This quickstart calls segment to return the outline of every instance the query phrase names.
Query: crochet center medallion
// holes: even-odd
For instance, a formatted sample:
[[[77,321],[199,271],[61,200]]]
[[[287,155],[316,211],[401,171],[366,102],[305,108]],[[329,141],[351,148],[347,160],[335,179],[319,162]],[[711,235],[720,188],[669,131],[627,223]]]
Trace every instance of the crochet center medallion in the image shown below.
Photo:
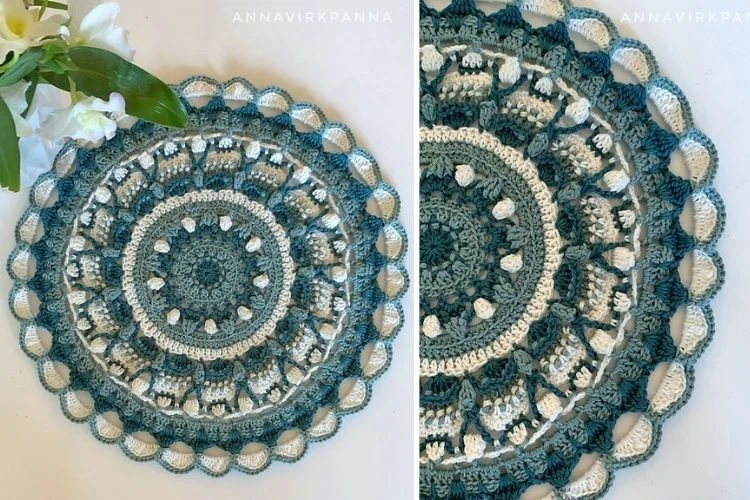
[[[10,299],[13,312],[21,321],[22,348],[37,361],[43,386],[59,395],[64,413],[74,421],[87,421],[99,440],[118,443],[129,456],[140,461],[155,458],[171,471],[182,472],[197,466],[215,476],[234,468],[258,473],[274,459],[293,461],[301,457],[309,442],[329,438],[338,428],[340,416],[365,406],[373,380],[388,367],[391,340],[402,324],[401,298],[408,281],[401,262],[406,248],[406,235],[397,220],[399,206],[396,192],[382,181],[374,158],[358,146],[346,126],[328,121],[315,105],[294,102],[283,90],[274,87],[258,90],[240,78],[223,84],[204,78],[192,78],[176,88],[190,110],[190,123],[184,131],[169,130],[140,122],[94,151],[66,145],[52,169],[32,187],[31,204],[17,226],[17,247],[10,256],[8,270],[15,282]]]
[[[689,397],[695,361],[714,332],[709,301],[723,282],[722,264],[714,249],[724,222],[723,204],[711,185],[718,159],[711,141],[693,126],[687,101],[675,84],[660,75],[651,52],[641,42],[620,38],[612,22],[601,13],[554,0],[519,1],[491,13],[477,10],[471,0],[455,0],[442,12],[421,5],[420,36],[421,143],[420,148],[420,436],[420,494],[426,498],[586,498],[603,495],[615,470],[647,459],[656,447],[662,422]]]

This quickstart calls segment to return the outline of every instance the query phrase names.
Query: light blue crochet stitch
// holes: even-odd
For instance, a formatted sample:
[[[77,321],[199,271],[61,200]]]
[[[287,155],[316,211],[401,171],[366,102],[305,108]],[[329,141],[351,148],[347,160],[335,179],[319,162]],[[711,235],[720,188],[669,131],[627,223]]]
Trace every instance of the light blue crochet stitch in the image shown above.
[[[398,194],[382,180],[373,156],[358,147],[346,125],[328,121],[315,105],[295,102],[278,87],[257,89],[240,77],[224,83],[196,76],[175,87],[191,116],[186,130],[175,131],[140,122],[94,151],[68,144],[31,190],[31,205],[17,225],[17,247],[9,257],[8,271],[15,282],[10,295],[11,309],[21,322],[21,346],[37,363],[43,385],[59,396],[64,413],[73,420],[88,423],[97,439],[118,444],[133,460],[157,460],[174,473],[198,468],[214,476],[234,469],[257,474],[274,460],[294,461],[302,457],[309,442],[326,439],[336,432],[342,415],[359,410],[368,402],[372,383],[389,366],[391,341],[404,322],[400,300],[409,282],[402,262],[408,241],[398,220]]]

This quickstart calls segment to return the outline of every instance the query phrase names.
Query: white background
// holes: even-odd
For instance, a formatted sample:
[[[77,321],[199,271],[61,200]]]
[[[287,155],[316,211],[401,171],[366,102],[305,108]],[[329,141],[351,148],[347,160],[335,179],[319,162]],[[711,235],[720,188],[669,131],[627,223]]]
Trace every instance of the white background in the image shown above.
[[[275,84],[287,89],[295,99],[317,103],[330,119],[348,123],[362,146],[374,153],[388,182],[397,187],[402,197],[402,221],[412,235],[411,217],[415,212],[412,188],[414,130],[413,113],[413,7],[401,0],[360,3],[343,0],[307,2],[303,1],[123,0],[120,24],[128,28],[138,64],[172,83],[195,74],[204,74],[220,80],[242,75],[259,87]],[[412,329],[406,326],[394,342],[392,367],[375,383],[372,400],[362,412],[344,417],[339,433],[328,441],[312,444],[301,461],[294,464],[276,463],[256,477],[234,471],[216,480],[197,470],[178,477],[154,462],[143,464],[128,460],[118,447],[101,444],[92,437],[87,426],[71,423],[61,413],[58,400],[41,387],[33,364],[17,346],[18,325],[4,305],[0,308],[0,498],[9,500],[232,499],[349,499],[412,498],[414,480],[413,459],[414,355]],[[245,12],[281,12],[350,13],[368,11],[380,14],[381,23],[353,24],[329,23],[232,23],[236,11],[245,19]],[[0,254],[3,264],[12,246],[14,224],[27,202],[26,194],[0,193]],[[7,297],[10,281],[4,271],[0,275],[0,296]]]
[[[709,499],[750,499],[750,437],[744,426],[750,407],[750,396],[747,355],[750,351],[750,266],[745,258],[750,251],[750,165],[748,160],[750,89],[750,24],[620,23],[626,12],[632,19],[635,12],[750,12],[750,4],[742,0],[579,0],[575,3],[607,12],[623,34],[646,41],[657,56],[662,72],[680,85],[690,100],[696,123],[714,140],[722,160],[716,183],[729,212],[725,233],[719,247],[727,269],[727,282],[714,304],[718,334],[698,364],[692,400],[665,425],[659,450],[646,464],[618,472],[608,498],[620,500]],[[412,337],[408,327],[395,343],[393,367],[376,384],[373,399],[364,411],[346,419],[335,439],[312,446],[303,460],[294,465],[276,464],[259,476],[248,477],[233,473],[214,481],[197,472],[177,477],[162,471],[158,465],[133,464],[116,448],[95,442],[86,427],[70,423],[60,413],[56,400],[39,386],[33,365],[17,348],[17,326],[4,309],[0,323],[0,435],[3,445],[0,463],[2,498],[19,499],[258,498],[282,499],[408,498],[411,490],[411,382]],[[344,0],[314,3],[317,11],[373,9],[390,12],[393,23],[365,25],[231,24],[234,11],[310,11],[309,2],[285,0],[276,2],[129,0],[123,3],[122,23],[130,29],[137,62],[165,79],[175,80],[198,72],[224,79],[239,73],[259,85],[275,83],[288,88],[296,98],[317,101],[331,118],[347,122],[362,141],[377,156],[390,181],[400,188],[404,214],[413,213],[411,147],[411,66],[412,42],[410,9],[406,0],[358,2]],[[1,193],[0,198],[0,255],[4,258],[11,247],[12,228],[25,203],[24,196]],[[8,278],[0,273],[1,295],[7,296]],[[412,229],[408,215],[401,218]]]

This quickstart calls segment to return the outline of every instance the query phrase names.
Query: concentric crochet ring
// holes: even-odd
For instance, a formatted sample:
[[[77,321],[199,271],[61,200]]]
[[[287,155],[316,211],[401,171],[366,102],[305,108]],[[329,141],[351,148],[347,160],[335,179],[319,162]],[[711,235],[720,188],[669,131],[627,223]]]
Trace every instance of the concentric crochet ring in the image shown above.
[[[198,468],[219,476],[233,468],[257,474],[274,460],[294,461],[302,457],[309,442],[326,439],[336,432],[342,415],[359,410],[368,402],[372,383],[389,365],[392,340],[404,323],[400,300],[408,284],[402,261],[408,241],[398,219],[398,194],[382,180],[374,157],[357,146],[347,126],[329,121],[315,105],[295,102],[277,86],[258,90],[242,78],[223,83],[197,76],[174,88],[189,110],[190,124],[181,132],[140,122],[93,151],[69,143],[31,190],[31,205],[16,227],[17,246],[9,258],[8,271],[14,281],[10,297],[11,310],[21,322],[21,346],[37,363],[43,386],[59,395],[64,414],[75,421],[88,423],[97,439],[118,445],[134,460],[156,459],[174,473]]]
[[[640,42],[622,38],[606,15],[559,0],[512,1],[490,13],[476,8],[472,0],[455,0],[442,11],[420,6],[420,433],[420,490],[422,498],[546,498],[593,498],[605,494],[615,470],[647,459],[657,447],[662,423],[690,397],[694,363],[714,333],[710,301],[723,282],[723,266],[714,248],[724,223],[723,203],[711,184],[718,162],[714,145],[693,124],[688,103],[676,85],[660,75],[651,52]]]

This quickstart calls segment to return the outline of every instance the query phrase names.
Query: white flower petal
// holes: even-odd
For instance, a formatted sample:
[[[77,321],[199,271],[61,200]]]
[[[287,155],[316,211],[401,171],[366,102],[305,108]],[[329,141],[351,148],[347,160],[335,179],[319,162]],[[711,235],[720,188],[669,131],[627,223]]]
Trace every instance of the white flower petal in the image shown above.
[[[41,38],[56,36],[61,34],[62,27],[61,26],[66,20],[66,18],[60,15],[53,15],[55,16],[46,17],[43,20],[36,22],[29,27],[27,34],[28,38],[34,40],[34,45],[38,45],[42,44]]]
[[[112,92],[109,102],[96,98],[88,97],[76,103],[72,106],[52,113],[44,122],[41,129],[42,135],[50,140],[56,140],[63,137],[95,143],[105,138],[111,140],[117,129],[117,123],[104,113],[111,113],[116,114],[124,112],[124,100],[121,95]]]
[[[92,9],[82,18],[78,26],[79,32],[92,33],[98,33],[114,25],[115,19],[120,12],[120,8],[118,4],[114,2],[109,2],[97,5]]]
[[[24,187],[30,187],[36,180],[39,175],[48,171],[57,153],[63,145],[63,141],[51,142],[47,142],[39,134],[33,134],[29,136],[20,138],[19,145],[21,156],[21,185]]]
[[[80,1],[71,1],[69,5],[72,22],[69,29],[69,40],[72,45],[82,45],[99,48],[113,52],[128,60],[133,58],[134,52],[127,39],[128,35],[127,30],[115,24],[115,20],[120,11],[119,4],[112,2],[99,4],[86,13]]]
[[[18,114],[12,113],[13,118],[17,137],[27,137],[32,136],[33,130],[25,119]]]
[[[0,60],[5,60],[11,52],[16,52],[20,53],[23,52],[31,46],[31,42],[27,40],[23,39],[9,40],[3,38],[2,34],[0,34]]]
[[[38,19],[39,9],[27,9],[23,0],[1,0],[0,5],[0,61],[5,60],[10,52],[21,53],[30,47],[41,44],[44,37],[59,35],[61,25],[66,19],[59,15],[50,16],[42,20]]]

